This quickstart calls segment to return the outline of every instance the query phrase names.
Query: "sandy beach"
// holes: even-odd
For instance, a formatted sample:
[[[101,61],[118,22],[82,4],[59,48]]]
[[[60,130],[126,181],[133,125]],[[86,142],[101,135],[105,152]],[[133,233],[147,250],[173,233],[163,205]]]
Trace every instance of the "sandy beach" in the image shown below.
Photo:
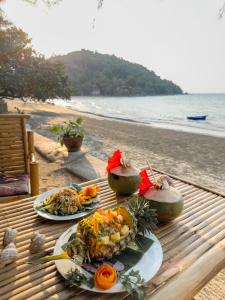
[[[25,103],[13,100],[9,102],[9,110],[15,110],[15,106],[25,111],[25,113],[32,113],[32,118],[29,122],[32,129],[37,132],[52,139],[57,139],[48,131],[51,124],[59,124],[66,120],[71,119],[79,115],[83,115],[86,129],[88,134],[85,138],[84,144],[88,149],[92,155],[106,161],[108,156],[115,148],[120,148],[132,162],[138,167],[146,165],[147,159],[155,168],[181,177],[220,192],[225,193],[225,156],[224,152],[225,146],[225,139],[211,136],[188,133],[152,127],[141,124],[131,123],[98,117],[88,114],[82,114],[70,109],[60,106],[50,104],[38,103]]]
[[[141,124],[124,122],[116,120],[99,117],[88,114],[82,114],[70,109],[56,105],[40,103],[25,103],[13,100],[8,102],[11,111],[17,107],[25,111],[25,113],[32,113],[32,118],[29,122],[32,129],[37,132],[52,139],[57,139],[49,131],[49,126],[54,123],[59,124],[66,120],[72,119],[79,115],[83,115],[85,125],[88,135],[85,137],[84,144],[92,155],[106,161],[109,154],[111,154],[116,148],[120,148],[132,162],[138,167],[145,166],[147,159],[155,169],[159,169],[178,176],[220,192],[225,193],[225,155],[224,151],[225,147],[225,139],[217,137],[182,132],[171,130],[156,128]]]

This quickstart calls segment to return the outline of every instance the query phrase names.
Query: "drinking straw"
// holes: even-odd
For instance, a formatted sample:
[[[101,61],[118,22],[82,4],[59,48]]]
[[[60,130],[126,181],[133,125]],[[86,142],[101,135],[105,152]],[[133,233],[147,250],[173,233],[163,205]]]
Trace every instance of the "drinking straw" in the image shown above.
[[[154,181],[155,185],[157,185],[157,182],[155,177],[154,172],[148,160],[147,159],[147,164],[149,168]]]
[[[121,156],[122,164],[126,169],[128,166],[126,157],[124,153],[123,152]]]

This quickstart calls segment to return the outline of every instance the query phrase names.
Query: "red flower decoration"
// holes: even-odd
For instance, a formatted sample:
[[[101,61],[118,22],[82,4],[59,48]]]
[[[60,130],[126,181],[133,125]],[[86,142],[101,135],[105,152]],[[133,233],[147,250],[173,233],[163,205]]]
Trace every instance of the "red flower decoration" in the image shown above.
[[[117,167],[122,165],[121,161],[122,155],[122,153],[119,149],[115,151],[111,157],[109,157],[108,162],[107,168],[107,172],[111,172],[109,171]]]
[[[150,180],[147,174],[147,172],[145,168],[144,170],[140,172],[140,175],[142,179],[139,185],[139,195],[143,196],[147,191],[147,190],[153,186],[153,184]]]

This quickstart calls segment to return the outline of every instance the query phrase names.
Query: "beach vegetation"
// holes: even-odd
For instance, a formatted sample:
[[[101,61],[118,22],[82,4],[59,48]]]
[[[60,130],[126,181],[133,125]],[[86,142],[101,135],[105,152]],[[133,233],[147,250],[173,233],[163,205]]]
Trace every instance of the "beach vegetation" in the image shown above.
[[[31,40],[27,34],[22,30],[16,27],[5,19],[5,18],[1,10],[0,13],[0,93],[0,99],[7,98],[11,99],[18,98],[22,99],[25,101],[28,99],[40,101],[44,101],[48,99],[53,99],[57,98],[70,99],[70,90],[68,85],[67,76],[63,64],[59,62],[48,61],[44,56],[39,54],[34,51],[31,45]]]
[[[20,107],[14,107],[14,108],[18,114],[25,114],[25,111],[24,110],[19,108]]]

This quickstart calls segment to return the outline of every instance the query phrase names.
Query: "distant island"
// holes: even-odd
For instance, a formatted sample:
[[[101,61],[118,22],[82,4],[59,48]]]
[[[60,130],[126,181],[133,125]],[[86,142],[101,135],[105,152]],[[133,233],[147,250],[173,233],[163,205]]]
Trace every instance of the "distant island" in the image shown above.
[[[53,57],[49,59],[55,61],[60,61],[65,65],[68,76],[70,86],[72,91],[72,95],[77,96],[138,96],[161,95],[183,94],[182,89],[171,81],[170,80],[162,79],[152,71],[149,70],[141,65],[129,62],[114,55],[101,54],[99,53],[86,50],[82,50],[69,53],[65,55]]]

